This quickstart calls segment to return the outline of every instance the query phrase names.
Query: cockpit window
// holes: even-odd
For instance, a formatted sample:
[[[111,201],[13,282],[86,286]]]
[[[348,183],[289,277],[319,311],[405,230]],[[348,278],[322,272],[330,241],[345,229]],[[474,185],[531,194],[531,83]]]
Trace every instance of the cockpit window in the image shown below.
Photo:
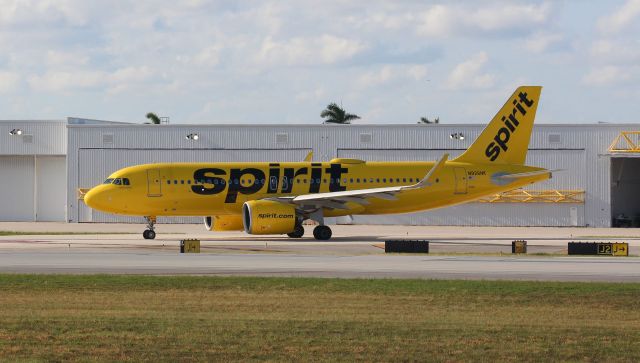
[[[116,185],[120,185],[122,184],[122,180],[121,178],[117,178],[113,180],[113,184]]]
[[[123,181],[123,185],[130,185],[130,182],[128,178],[124,178],[122,179]]]
[[[113,178],[109,178],[107,179],[102,183],[105,184],[112,184],[112,183],[114,179]]]

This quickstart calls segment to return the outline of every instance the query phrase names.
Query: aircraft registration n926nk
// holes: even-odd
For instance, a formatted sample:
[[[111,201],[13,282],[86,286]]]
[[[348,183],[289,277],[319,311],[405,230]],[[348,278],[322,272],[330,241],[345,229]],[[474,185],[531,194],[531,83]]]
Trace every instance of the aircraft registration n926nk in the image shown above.
[[[303,162],[158,163],[133,166],[116,171],[102,184],[91,189],[84,197],[85,203],[92,208],[110,213],[145,217],[149,228],[142,233],[145,239],[155,239],[154,225],[157,216],[204,216],[206,229],[218,231],[242,230],[250,234],[286,234],[292,238],[300,238],[305,233],[301,223],[308,219],[318,222],[312,234],[319,240],[331,239],[332,231],[324,222],[324,218],[360,214],[368,215],[415,212],[469,202],[488,195],[510,190],[551,178],[551,170],[524,165],[541,91],[540,86],[522,86],[517,89],[470,147],[459,157],[449,160],[446,153],[438,161],[371,162],[354,159],[337,158],[327,162],[312,162],[310,156]]]

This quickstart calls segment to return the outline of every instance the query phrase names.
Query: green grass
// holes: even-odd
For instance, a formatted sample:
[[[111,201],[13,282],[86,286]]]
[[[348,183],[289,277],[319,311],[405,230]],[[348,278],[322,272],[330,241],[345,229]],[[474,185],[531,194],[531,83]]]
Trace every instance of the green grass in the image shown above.
[[[541,361],[640,361],[640,284],[525,282],[282,278],[122,276],[0,275],[0,361],[115,361],[257,361]]]
[[[124,232],[45,232],[40,232],[18,231],[0,231],[0,236],[9,236],[32,235],[105,235],[109,234],[110,235],[114,234],[118,235],[129,234],[136,234],[138,233]]]

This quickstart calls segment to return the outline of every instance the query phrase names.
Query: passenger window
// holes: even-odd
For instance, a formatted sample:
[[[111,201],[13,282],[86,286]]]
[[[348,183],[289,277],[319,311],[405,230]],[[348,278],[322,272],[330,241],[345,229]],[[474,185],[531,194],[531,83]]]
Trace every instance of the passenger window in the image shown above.
[[[360,183],[360,179],[358,178],[356,178],[357,183]]]
[[[130,185],[130,182],[128,178],[123,178],[123,185]]]
[[[347,178],[343,179],[343,183],[346,184],[347,184],[347,179],[345,179]]]
[[[169,180],[167,180],[167,184],[171,184],[171,181]]]
[[[366,183],[367,182],[366,178],[363,178],[363,183]]]
[[[372,179],[371,177],[369,181],[371,182],[369,183],[371,183],[375,182],[374,181],[373,177]]]
[[[191,185],[189,184],[191,184],[191,180],[187,180],[187,184]]]
[[[296,179],[296,183],[299,184],[300,184],[300,179]]]
[[[383,183],[386,183],[387,182],[386,178],[383,178]]]
[[[353,178],[351,178],[349,179],[350,183],[353,183]],[[346,182],[346,179],[345,180]]]
[[[378,179],[377,177],[376,182],[379,183],[380,181],[379,177]]]
[[[184,180],[180,180],[180,183],[183,184],[184,184]]]
[[[396,182],[399,183],[400,181],[400,179],[398,178],[396,178]]]
[[[406,178],[401,179],[404,181],[402,182],[406,182]]]
[[[328,182],[326,181],[328,180],[324,179],[321,181],[326,184]]]

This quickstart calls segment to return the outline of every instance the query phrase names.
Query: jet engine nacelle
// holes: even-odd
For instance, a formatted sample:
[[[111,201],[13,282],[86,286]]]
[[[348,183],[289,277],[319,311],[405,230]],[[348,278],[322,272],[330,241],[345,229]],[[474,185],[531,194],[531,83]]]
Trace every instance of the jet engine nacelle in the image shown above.
[[[204,222],[205,226],[208,231],[214,230],[215,231],[243,231],[242,215],[222,215],[220,216],[208,216],[204,217]]]
[[[252,234],[284,234],[293,232],[295,228],[296,218],[296,212],[293,206],[273,201],[263,200],[252,200],[244,203],[242,216],[245,232]]]

